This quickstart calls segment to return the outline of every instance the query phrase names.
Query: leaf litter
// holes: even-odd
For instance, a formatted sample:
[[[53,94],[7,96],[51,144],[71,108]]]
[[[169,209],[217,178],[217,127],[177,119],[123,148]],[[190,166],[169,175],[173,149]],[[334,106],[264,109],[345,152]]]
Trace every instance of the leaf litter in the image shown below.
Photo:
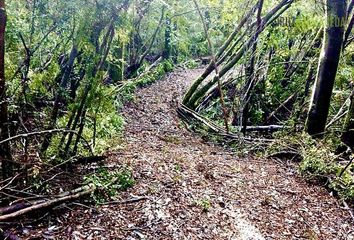
[[[124,146],[110,152],[105,164],[107,168],[113,169],[127,166],[132,169],[136,183],[133,187],[120,194],[119,200],[114,203],[94,207],[72,206],[63,214],[55,215],[47,222],[35,227],[25,226],[22,238],[27,239],[134,239],[238,239],[242,240],[281,239],[354,239],[354,227],[349,213],[323,187],[310,184],[298,175],[295,164],[286,165],[275,161],[248,156],[240,158],[232,150],[204,140],[199,135],[187,131],[177,116],[176,109],[184,92],[195,78],[201,73],[202,69],[178,69],[161,80],[148,87],[137,90],[135,101],[126,104],[122,112],[127,122],[123,138]]]

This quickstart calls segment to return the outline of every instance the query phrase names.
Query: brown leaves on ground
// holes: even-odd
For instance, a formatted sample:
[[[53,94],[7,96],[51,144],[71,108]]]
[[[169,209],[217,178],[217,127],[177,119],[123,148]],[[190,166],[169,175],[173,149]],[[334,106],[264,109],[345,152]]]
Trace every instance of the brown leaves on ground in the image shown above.
[[[178,118],[176,112],[177,104],[190,83],[202,71],[198,70],[178,70],[151,86],[137,91],[136,101],[125,105],[124,114],[127,123],[124,136],[124,147],[117,152],[111,152],[106,165],[113,169],[125,165],[133,169],[136,185],[120,196],[122,203],[94,208],[78,207],[47,224],[53,228],[48,232],[48,225],[43,232],[37,232],[40,237],[68,239],[223,239],[353,239],[353,225],[348,211],[340,207],[336,199],[330,196],[324,188],[308,184],[297,174],[295,166],[288,166],[269,160],[257,159],[251,156],[241,159],[235,156],[230,150],[202,140],[198,135],[188,132]],[[138,199],[135,201],[124,203],[126,199]]]

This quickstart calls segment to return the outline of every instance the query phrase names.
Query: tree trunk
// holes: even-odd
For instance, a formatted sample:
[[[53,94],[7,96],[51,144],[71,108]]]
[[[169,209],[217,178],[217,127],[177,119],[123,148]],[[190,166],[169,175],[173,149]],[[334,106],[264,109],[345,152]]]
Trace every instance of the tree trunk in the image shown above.
[[[178,62],[178,45],[177,47],[176,42],[171,40],[172,44],[171,42],[171,54],[172,54],[171,58],[174,64],[177,64]],[[173,35],[171,37],[173,36],[175,40],[177,37],[177,35],[176,34],[178,30],[178,25],[176,20],[174,20],[173,27]]]
[[[123,43],[125,42],[121,43],[121,46],[118,51],[119,51],[118,53],[118,57],[120,62],[119,63],[119,71],[118,82],[120,82],[124,80],[125,64],[125,43]]]
[[[348,19],[349,21],[349,25],[348,23],[347,29],[345,33],[345,35],[343,43],[343,48],[345,49],[347,45],[350,35],[354,26],[354,15],[350,18],[352,19]]]
[[[78,54],[78,51],[76,45],[74,44],[71,51],[69,59],[64,69],[64,74],[63,72],[62,77],[59,88],[57,91],[55,99],[54,106],[52,110],[49,126],[48,125],[47,130],[54,129],[59,115],[59,111],[65,97],[65,93],[68,82],[73,69],[75,60]],[[42,154],[44,154],[50,145],[52,137],[52,136],[53,135],[50,134],[46,135],[42,144],[41,151]]]
[[[323,136],[329,111],[330,103],[338,67],[343,40],[346,15],[346,0],[326,0],[326,26],[324,40],[315,84],[314,88],[306,126],[307,131],[310,135],[319,137]]]
[[[230,56],[228,61],[223,66],[220,71],[220,78],[224,76],[227,72],[235,66],[244,55],[252,46],[255,34],[259,34],[268,26],[290,7],[294,0],[282,0],[279,4],[269,11],[262,19],[262,25],[261,29],[256,29],[251,35],[251,37],[246,40],[235,53]],[[209,64],[202,75],[194,82],[188,91],[185,95],[182,103],[192,109],[196,109],[197,105],[200,100],[208,91],[212,87],[217,83],[217,79],[215,77],[199,89],[198,88],[214,69],[213,68],[213,64]],[[251,25],[255,28],[256,23]],[[221,63],[216,65],[221,65]]]
[[[7,17],[5,7],[5,0],[0,0],[0,141],[9,138],[8,114],[7,109],[6,82],[5,84],[5,62],[4,58],[5,52],[5,35],[6,23]],[[13,167],[11,155],[11,151],[9,142],[0,145],[0,160],[2,164],[2,174],[4,179],[10,177],[13,173]]]
[[[165,35],[165,41],[164,45],[163,58],[165,59],[169,59],[171,55],[171,22],[171,18],[168,16],[166,16],[166,20]]]

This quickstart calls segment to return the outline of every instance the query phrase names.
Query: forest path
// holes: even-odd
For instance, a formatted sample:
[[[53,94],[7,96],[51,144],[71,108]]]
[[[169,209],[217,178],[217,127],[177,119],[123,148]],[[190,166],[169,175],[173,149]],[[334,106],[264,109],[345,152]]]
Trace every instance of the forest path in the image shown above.
[[[349,232],[354,229],[348,211],[341,208],[335,199],[322,187],[310,185],[297,175],[295,167],[269,160],[251,157],[240,159],[230,150],[205,141],[198,135],[188,132],[178,118],[176,108],[181,97],[192,81],[200,73],[202,69],[188,70],[179,69],[147,88],[139,89],[136,94],[136,101],[126,104],[123,111],[127,123],[124,135],[124,145],[122,149],[111,153],[106,165],[113,169],[125,165],[133,170],[136,185],[120,195],[122,200],[133,199],[138,200],[128,203],[103,206],[96,209],[78,210],[72,212],[66,217],[72,221],[70,235],[86,239],[268,239],[353,239]]]

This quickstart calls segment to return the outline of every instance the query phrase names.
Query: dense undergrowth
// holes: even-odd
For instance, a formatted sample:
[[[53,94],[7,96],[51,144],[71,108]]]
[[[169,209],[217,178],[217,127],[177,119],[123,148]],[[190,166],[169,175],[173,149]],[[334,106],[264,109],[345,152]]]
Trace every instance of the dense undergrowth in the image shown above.
[[[125,103],[135,101],[135,89],[145,87],[163,78],[166,74],[174,69],[174,65],[169,61],[165,60],[155,66],[147,71],[145,71],[137,77],[126,81],[118,85],[108,86],[104,86],[105,89],[98,91],[102,95],[97,97],[93,108],[102,106],[102,110],[100,109],[96,110],[95,120],[100,123],[94,127],[92,122],[88,123],[83,135],[89,139],[93,134],[93,128],[96,132],[96,139],[92,139],[91,145],[95,146],[95,155],[105,154],[108,150],[113,151],[121,147],[121,140],[125,122],[120,112]],[[97,203],[101,203],[115,197],[119,192],[125,190],[134,184],[134,180],[132,174],[132,170],[125,166],[121,166],[121,170],[113,171],[109,171],[103,168],[99,168],[95,173],[88,173],[84,178],[84,184],[93,184],[100,190],[95,192],[94,199]],[[78,151],[82,154],[91,154],[83,147]],[[102,98],[102,102],[98,101]],[[58,147],[53,148],[58,150]]]
[[[83,136],[87,139],[91,139],[90,143],[94,148],[95,154],[99,155],[105,153],[108,149],[113,150],[119,147],[123,129],[124,129],[124,118],[121,116],[120,111],[125,102],[134,101],[135,97],[134,93],[137,88],[147,86],[161,79],[167,73],[173,70],[174,66],[170,61],[167,60],[160,63],[155,67],[133,79],[130,79],[117,85],[113,85],[101,86],[102,89],[98,90],[98,93],[90,110],[91,114],[88,115],[93,117],[94,121],[89,118],[87,122],[87,126],[84,131]],[[79,152],[84,155],[89,153],[83,145]],[[64,124],[68,121],[63,117],[62,121]],[[58,149],[58,145],[54,145],[53,150]]]
[[[338,134],[333,133],[321,140],[312,138],[309,134],[301,132],[287,131],[287,130],[260,135],[254,135],[255,139],[261,137],[258,141],[244,141],[242,134],[237,135],[240,138],[230,139],[213,132],[209,127],[197,121],[195,122],[188,122],[188,127],[199,133],[204,138],[208,141],[214,142],[225,146],[234,150],[236,154],[242,157],[253,155],[263,158],[275,158],[285,162],[287,161],[294,162],[298,173],[307,180],[316,184],[324,186],[327,188],[341,199],[354,203],[354,165],[352,164],[353,158],[353,154],[351,150],[338,140]],[[219,120],[219,125],[222,126],[223,122]],[[266,137],[263,142],[262,137]]]
[[[58,192],[67,191],[83,184],[93,186],[96,190],[92,195],[93,200],[97,203],[101,203],[116,199],[120,192],[134,185],[133,170],[126,166],[120,166],[118,170],[108,170],[102,167],[100,162],[94,163],[92,169],[87,165],[75,164],[81,159],[85,159],[92,154],[86,145],[80,145],[78,151],[80,155],[68,158],[62,158],[59,151],[60,140],[61,136],[55,136],[51,145],[47,153],[47,158],[40,161],[33,161],[33,165],[27,171],[28,177],[24,179],[22,183],[17,184],[17,188],[22,189],[25,194],[21,197],[27,198],[26,194],[53,195],[58,194]],[[93,112],[88,115],[87,126],[83,133],[83,138],[91,140],[87,142],[96,156],[105,155],[109,149],[110,152],[122,148],[122,137],[125,121],[120,112],[125,103],[135,101],[135,90],[140,87],[145,87],[161,79],[169,72],[173,70],[174,66],[170,61],[162,61],[153,68],[137,77],[120,84],[100,86],[99,95],[92,103],[91,108],[87,110]],[[67,121],[66,116],[63,116],[58,123],[64,127]],[[5,198],[0,201],[7,202]],[[69,111],[72,106],[68,106]],[[96,114],[91,118],[91,114]]]
[[[121,86],[114,87],[113,101],[116,108],[114,112],[101,113],[105,116],[111,119],[110,116],[117,117],[123,120],[116,124],[111,125],[102,129],[111,135],[104,135],[99,139],[102,143],[101,153],[105,153],[108,149],[111,151],[118,148],[121,137],[122,131],[124,129],[124,118],[119,114],[119,110],[123,107],[124,103],[135,100],[135,90],[138,88],[145,87],[163,78],[166,74],[174,69],[173,64],[169,61],[164,61],[158,64],[155,68],[143,73],[138,77],[132,81],[131,80]],[[103,202],[116,197],[119,191],[123,191],[132,186],[133,186],[135,181],[132,175],[133,170],[122,166],[122,170],[112,172],[105,169],[99,169],[98,172],[91,174],[85,177],[85,183],[92,183],[99,187],[101,190],[94,195],[94,200],[98,203],[103,203]],[[116,130],[112,132],[111,127]],[[115,182],[114,185],[110,183]]]
[[[350,150],[344,151],[338,154],[338,149],[342,148],[347,149],[340,142],[335,140],[335,136],[329,136],[326,138],[319,141],[304,133],[279,133],[275,135],[276,139],[261,155],[266,156],[277,157],[286,160],[295,161],[299,161],[299,172],[304,177],[310,181],[315,181],[319,184],[323,185],[327,187],[341,198],[353,202],[354,198],[354,181],[352,160],[353,156]]]

